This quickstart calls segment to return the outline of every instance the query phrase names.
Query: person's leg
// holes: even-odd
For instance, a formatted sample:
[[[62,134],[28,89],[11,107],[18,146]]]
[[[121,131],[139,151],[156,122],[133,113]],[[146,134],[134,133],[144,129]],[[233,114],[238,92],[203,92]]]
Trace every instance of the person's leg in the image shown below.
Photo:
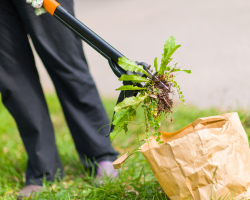
[[[0,90],[2,97],[2,101],[14,118],[16,122],[25,147],[29,157],[26,176],[26,185],[35,184],[42,185],[42,180],[44,177],[48,180],[53,181],[59,168],[62,176],[62,165],[56,148],[53,128],[49,116],[47,108],[40,84],[32,53],[25,30],[12,0],[2,0],[0,4]]]
[[[111,146],[109,138],[105,136],[109,134],[109,121],[106,114],[98,93],[94,82],[89,72],[85,57],[82,48],[81,40],[49,14],[45,14],[37,17],[33,14],[34,10],[28,5],[24,6],[26,0],[15,0],[16,4],[20,7],[19,11],[22,17],[22,19],[38,53],[46,67],[51,77],[54,84],[62,106],[66,119],[74,140],[78,152],[81,160],[85,166],[90,166],[84,161],[87,157],[92,163],[95,159],[98,162],[105,160],[115,161],[117,153]],[[72,0],[62,0],[58,2],[70,12],[73,13],[73,4]]]

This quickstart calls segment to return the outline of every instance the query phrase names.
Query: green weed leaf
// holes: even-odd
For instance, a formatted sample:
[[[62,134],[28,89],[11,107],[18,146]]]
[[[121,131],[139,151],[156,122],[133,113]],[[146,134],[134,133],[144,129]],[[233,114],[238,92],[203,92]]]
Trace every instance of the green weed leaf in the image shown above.
[[[137,105],[141,103],[146,97],[147,99],[147,95],[139,97],[132,97],[126,98],[121,102],[115,106],[114,110],[116,111],[114,112],[119,112],[121,110],[130,106]]]
[[[118,79],[121,81],[132,81],[134,83],[149,82],[149,80],[147,78],[139,76],[139,75],[132,74],[130,75],[123,75]]]
[[[124,85],[126,86],[122,86],[119,88],[115,90],[144,90],[147,88],[143,88],[135,86],[129,85]]]
[[[129,121],[133,121],[135,117],[136,113],[135,106],[131,106],[127,108],[115,113],[113,123],[113,125],[123,125],[124,123],[128,123]]]
[[[172,36],[170,36],[167,40],[164,46],[162,57],[161,64],[160,68],[159,73],[160,74],[162,75],[164,72],[165,68],[172,59],[171,57],[173,54],[181,45],[175,45],[175,38]]]
[[[129,113],[130,107],[129,107],[127,108],[126,108],[120,111],[115,113],[114,118],[112,123],[113,125],[117,125],[123,117]]]
[[[154,61],[154,66],[156,73],[158,70],[158,65],[157,56]]]
[[[191,74],[191,70],[182,70],[178,68],[176,69],[174,69],[170,72],[176,72],[181,71],[185,72],[189,74]]]
[[[121,57],[120,59],[119,57],[118,64],[118,65],[122,67],[124,70],[134,72],[140,72],[145,74],[148,75],[146,71],[142,68],[144,67],[140,65],[137,65],[136,63],[129,60],[125,57]]]
[[[115,139],[114,138],[124,130],[124,127],[122,126],[115,126],[113,132],[110,133],[110,139],[111,141]]]

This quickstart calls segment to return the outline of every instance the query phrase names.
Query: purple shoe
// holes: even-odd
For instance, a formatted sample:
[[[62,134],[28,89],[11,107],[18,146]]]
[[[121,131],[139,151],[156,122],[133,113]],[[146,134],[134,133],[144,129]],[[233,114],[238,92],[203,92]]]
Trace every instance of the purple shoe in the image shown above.
[[[116,178],[118,174],[118,170],[115,170],[111,161],[102,161],[98,163],[97,173],[96,176],[95,181],[99,182],[97,183],[102,183],[104,178],[107,177],[109,178],[109,180]]]

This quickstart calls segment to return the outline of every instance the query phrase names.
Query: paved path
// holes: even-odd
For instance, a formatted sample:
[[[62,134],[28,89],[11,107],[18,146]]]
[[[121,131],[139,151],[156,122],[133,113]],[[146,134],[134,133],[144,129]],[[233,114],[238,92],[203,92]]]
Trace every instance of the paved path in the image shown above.
[[[132,60],[144,61],[148,63],[152,64],[155,57],[161,58],[162,50],[165,40],[172,35],[176,38],[177,43],[183,45],[174,56],[173,63],[178,62],[181,67],[193,70],[191,75],[179,73],[177,77],[187,101],[202,107],[214,106],[227,107],[250,107],[250,0],[235,1],[231,0],[212,0],[208,1],[192,0],[189,1],[183,0],[92,0],[75,0],[76,14],[78,18],[126,56]],[[99,91],[102,96],[116,96],[119,94],[115,90],[120,84],[115,77],[109,67],[107,61],[85,44],[84,46],[92,74],[97,84]],[[41,64],[38,61],[42,77],[42,82],[46,90],[51,90],[51,84],[41,68]]]

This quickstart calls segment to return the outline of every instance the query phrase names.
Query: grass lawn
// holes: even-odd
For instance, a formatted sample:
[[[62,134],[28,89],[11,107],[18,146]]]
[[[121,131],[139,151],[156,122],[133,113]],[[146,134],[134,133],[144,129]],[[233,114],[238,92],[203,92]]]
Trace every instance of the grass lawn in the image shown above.
[[[93,182],[93,173],[83,168],[80,162],[70,134],[65,122],[59,103],[55,95],[51,94],[46,97],[56,133],[56,138],[57,144],[65,170],[65,176],[62,180],[52,184],[45,182],[44,183],[46,189],[41,193],[35,196],[33,199],[120,199],[167,199],[167,198],[153,174],[148,164],[140,153],[135,154],[127,160],[120,171],[120,178],[112,182],[106,181],[104,185],[96,188]],[[25,172],[27,157],[26,153],[18,132],[14,121],[2,104],[0,104],[0,170],[0,199],[16,199],[17,192],[24,186],[25,180]],[[193,106],[177,106],[173,115],[173,122],[166,122],[161,128],[166,131],[173,131],[182,128],[199,117],[203,117],[225,113],[231,111],[222,111],[213,108],[209,109],[199,109]],[[137,140],[137,136],[129,133],[126,135],[118,136],[113,143],[114,148],[122,154],[131,149],[138,147]],[[241,110],[237,110],[247,133],[250,137],[250,111]],[[113,108],[116,100],[112,100],[105,99],[104,104],[110,118],[113,112]],[[143,133],[138,133],[142,137]]]

